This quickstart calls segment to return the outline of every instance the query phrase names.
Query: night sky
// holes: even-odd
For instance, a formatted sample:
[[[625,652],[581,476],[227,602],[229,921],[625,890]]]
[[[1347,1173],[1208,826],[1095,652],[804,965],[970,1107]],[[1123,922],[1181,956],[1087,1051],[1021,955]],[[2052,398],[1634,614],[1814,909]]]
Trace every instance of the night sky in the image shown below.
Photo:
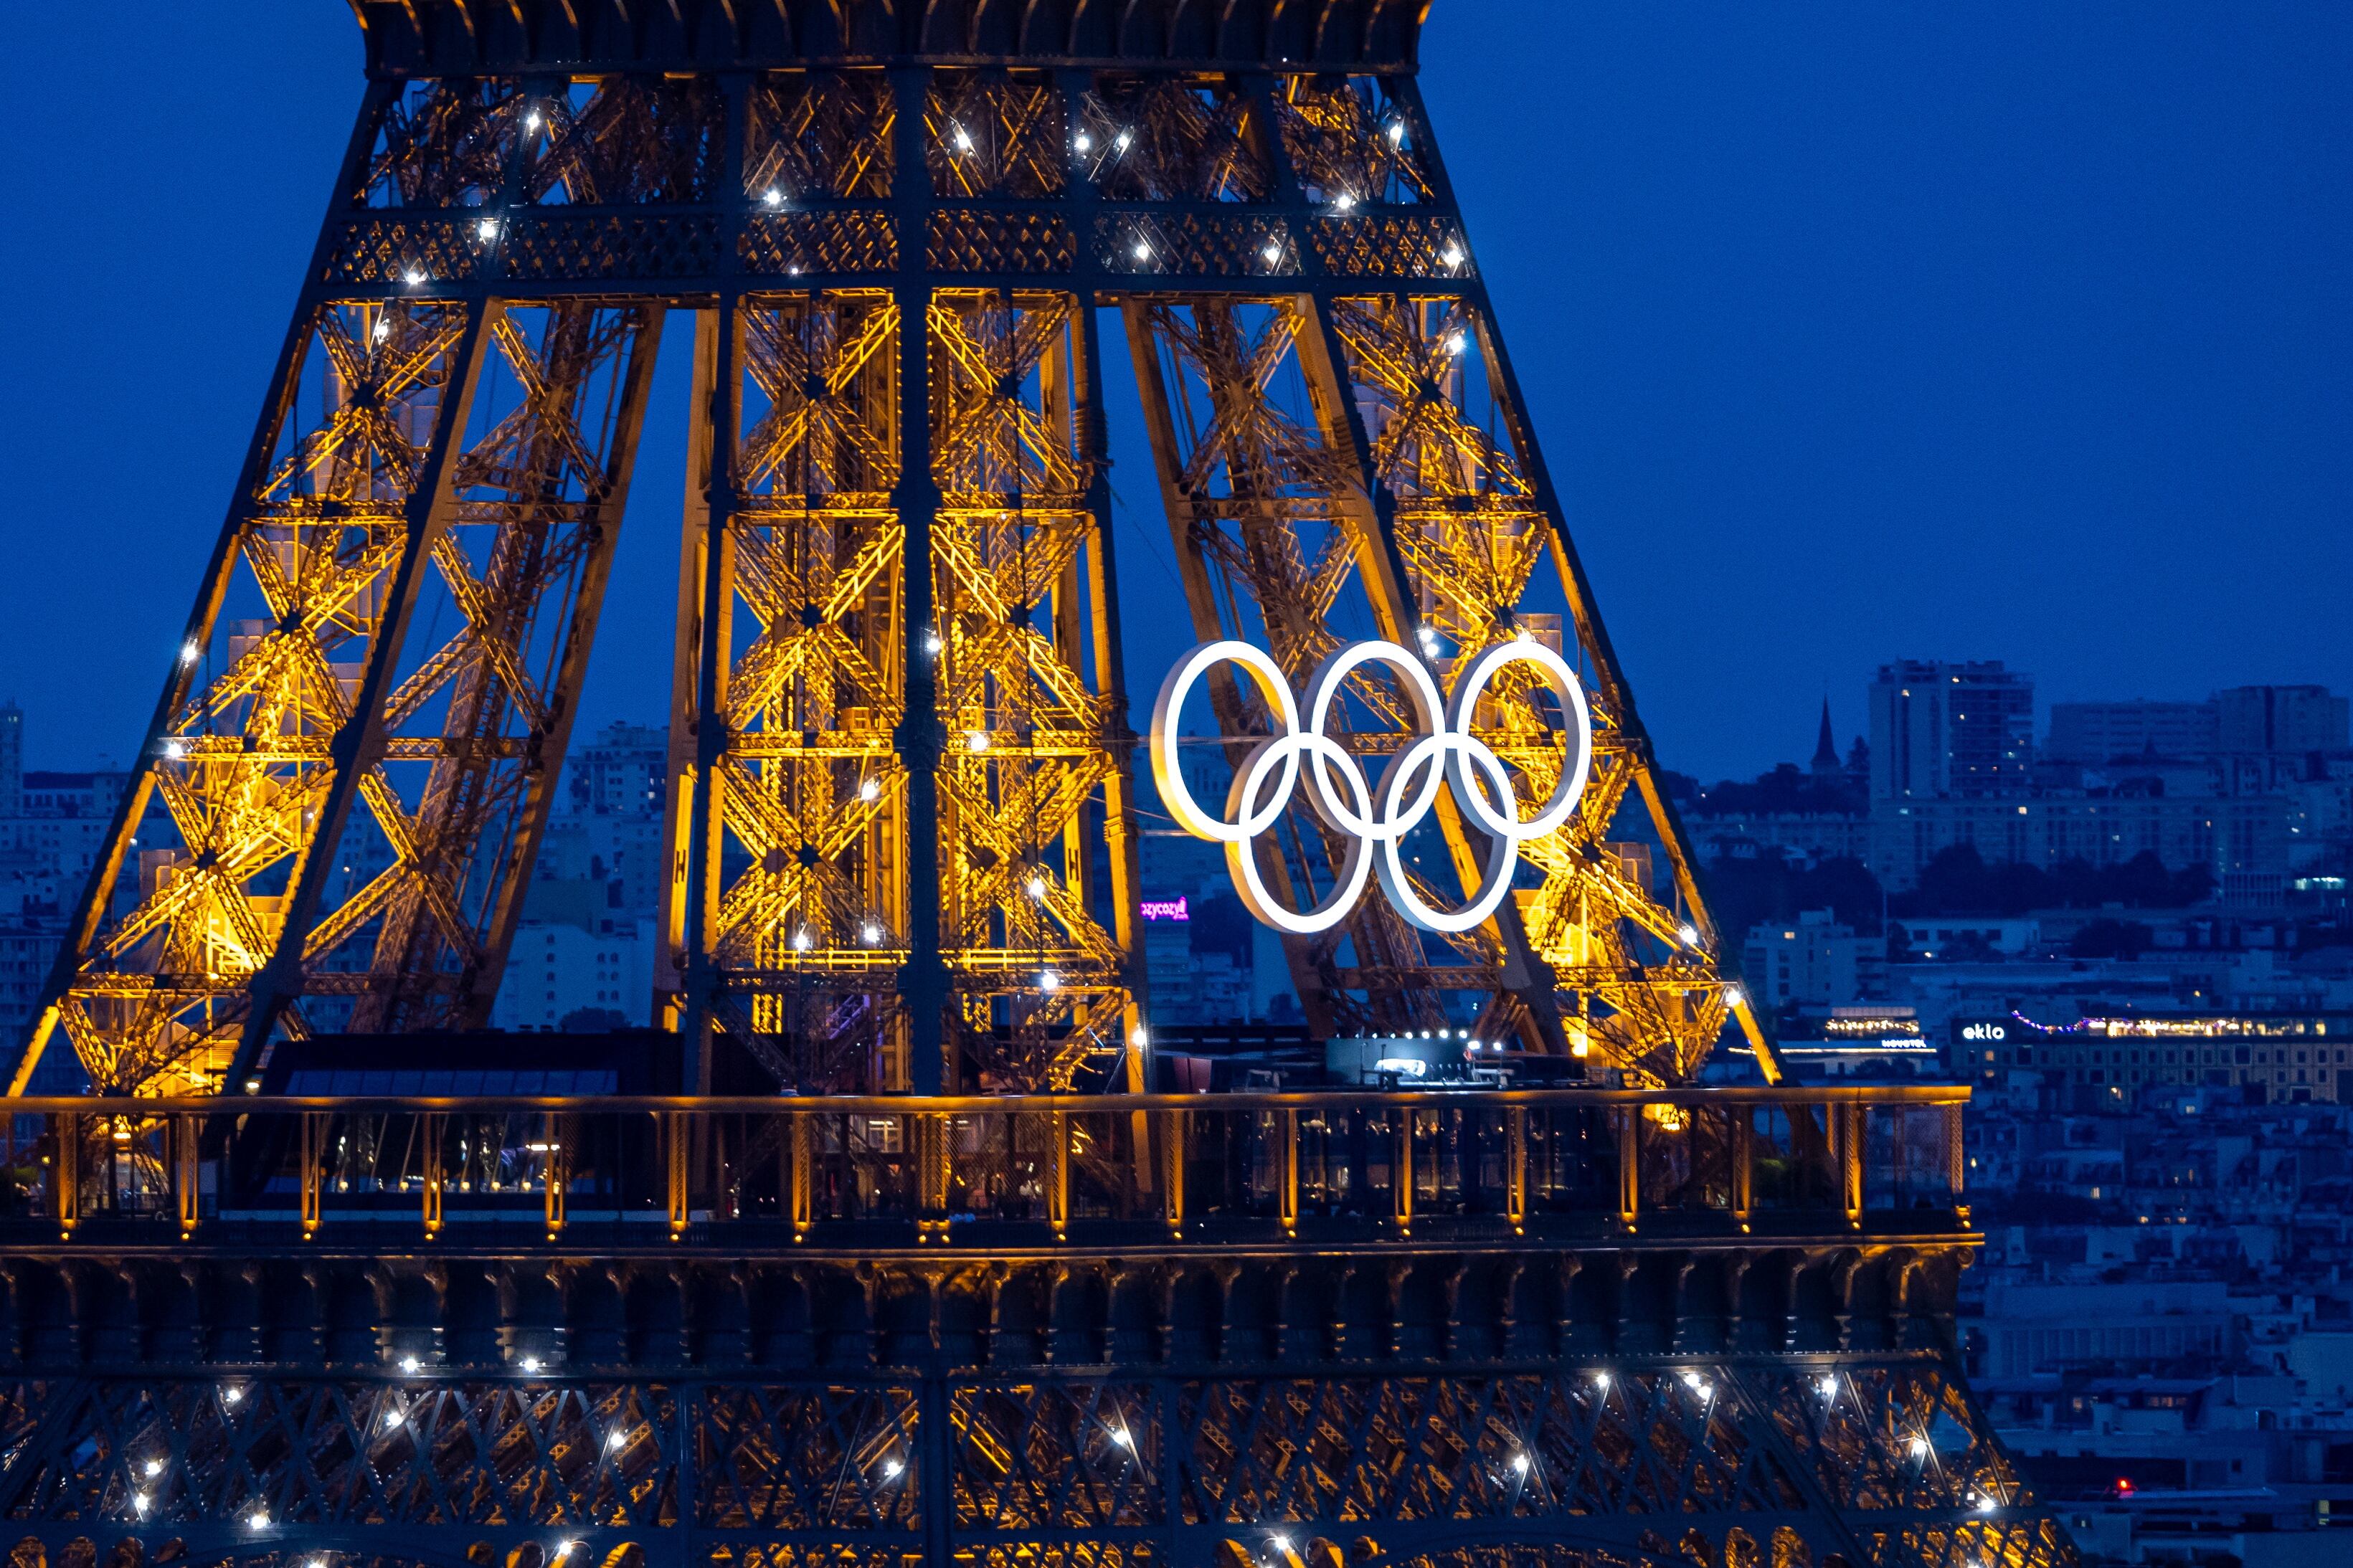
[[[1863,726],[1862,689],[1876,663],[1897,657],[2009,659],[2053,697],[2200,697],[2219,685],[2311,679],[2353,689],[2353,6],[2314,3],[1666,4],[1647,0],[1435,0],[1422,76],[1443,149],[1581,550],[1665,761],[1712,779],[1807,755],[1825,691],[1844,739]],[[101,7],[0,4],[9,107],[1,124],[0,375],[0,693],[26,706],[33,766],[127,757],[152,707],[244,451],[360,92],[358,30],[335,0],[141,1]],[[683,330],[670,334],[585,717],[659,719],[665,703],[684,425]],[[1147,458],[1132,426],[1115,449],[1121,518],[1122,569],[1130,602],[1166,603],[1174,586]],[[1132,613],[1131,676],[1145,704],[1176,639]]]

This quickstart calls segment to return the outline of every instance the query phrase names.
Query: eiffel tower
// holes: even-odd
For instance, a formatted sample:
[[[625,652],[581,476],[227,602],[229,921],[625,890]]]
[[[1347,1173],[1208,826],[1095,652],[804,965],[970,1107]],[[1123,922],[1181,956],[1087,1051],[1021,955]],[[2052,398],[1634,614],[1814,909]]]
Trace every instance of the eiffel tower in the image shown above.
[[[16,1070],[0,1275],[0,1482],[20,1568],[66,1562],[278,1564],[848,1564],[1976,1568],[2073,1561],[1968,1397],[1952,1342],[1956,1280],[1976,1244],[1961,1184],[1961,1088],[1791,1085],[1727,966],[1662,779],[1567,535],[1415,80],[1425,0],[356,0],[368,85],[251,448],[126,794]],[[1298,689],[1354,637],[1377,637],[1449,678],[1515,644],[1559,655],[1590,721],[1582,791],[1482,923],[1440,931],[1377,895],[1282,947],[1314,1038],[1477,1037],[1553,1088],[1156,1093],[1139,917],[1139,805],[1110,490],[1109,420],[1138,406],[1193,632],[1262,650]],[[680,561],[656,1033],[582,1038],[486,1035],[570,740],[664,331],[691,331],[689,475]],[[1569,775],[1565,712],[1538,682],[1497,680],[1464,718],[1512,792],[1543,801]],[[1345,825],[1300,797],[1245,854],[1289,908],[1325,897],[1348,859]],[[1397,886],[1430,904],[1464,903],[1493,843],[1459,802],[1441,809]],[[1338,750],[1395,758],[1415,720],[1409,684],[1372,668],[1346,681]],[[1229,678],[1208,685],[1229,770],[1277,727],[1266,695]],[[1733,1028],[1765,1085],[1702,1088],[1697,1069]],[[43,1052],[69,1048],[91,1094],[27,1096]],[[1105,373],[1105,327],[1124,343],[1134,387]]]

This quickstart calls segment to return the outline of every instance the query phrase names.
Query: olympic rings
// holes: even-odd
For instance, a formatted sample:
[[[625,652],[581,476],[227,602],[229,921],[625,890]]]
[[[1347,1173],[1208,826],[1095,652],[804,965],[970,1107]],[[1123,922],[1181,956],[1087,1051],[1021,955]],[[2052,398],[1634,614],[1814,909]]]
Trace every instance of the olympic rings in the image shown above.
[[[1236,890],[1256,919],[1290,935],[1311,935],[1336,925],[1355,908],[1375,870],[1391,904],[1413,925],[1436,933],[1461,933],[1488,921],[1509,894],[1521,845],[1556,832],[1572,815],[1588,780],[1592,756],[1591,715],[1579,680],[1559,654],[1529,639],[1489,647],[1461,671],[1451,697],[1442,699],[1426,661],[1396,643],[1371,640],[1343,646],[1324,661],[1311,681],[1303,731],[1300,705],[1273,658],[1248,643],[1229,639],[1198,645],[1177,662],[1163,683],[1152,719],[1151,754],[1155,784],[1172,816],[1194,837],[1223,843]],[[1506,766],[1492,748],[1469,732],[1476,705],[1503,668],[1518,662],[1532,665],[1571,720],[1572,760],[1535,816],[1522,820]],[[1184,784],[1177,758],[1177,720],[1196,684],[1219,663],[1237,665],[1258,689],[1280,731],[1254,742],[1238,768],[1221,817],[1203,809]],[[1253,845],[1290,806],[1303,773],[1311,808],[1347,845],[1329,894],[1309,910],[1286,909],[1265,884]],[[1460,910],[1437,910],[1415,891],[1403,861],[1403,840],[1428,819],[1442,784],[1487,840],[1479,892]],[[1326,729],[1346,680],[1366,665],[1383,665],[1397,676],[1421,735],[1387,764],[1377,785]]]

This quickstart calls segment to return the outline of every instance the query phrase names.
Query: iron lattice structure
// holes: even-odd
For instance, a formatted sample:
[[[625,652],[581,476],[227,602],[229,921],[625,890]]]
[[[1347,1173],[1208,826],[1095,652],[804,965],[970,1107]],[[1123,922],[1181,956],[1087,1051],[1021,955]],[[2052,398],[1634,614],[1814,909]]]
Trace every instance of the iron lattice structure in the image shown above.
[[[223,1568],[600,1567],[997,1568],[2036,1568],[2072,1562],[1957,1379],[1950,1317],[1971,1235],[1958,1184],[1959,1091],[1683,1089],[1733,1011],[1778,1075],[1734,991],[1630,696],[1575,559],[1413,79],[1421,0],[357,0],[371,80],[224,532],[15,1089],[60,1033],[91,1071],[98,1099],[15,1102],[0,1177],[0,1496],[18,1568],[182,1561]],[[1107,452],[1105,323],[1124,336],[1194,630],[1265,647],[1296,684],[1346,639],[1418,644],[1441,676],[1508,638],[1552,642],[1583,675],[1597,729],[1591,787],[1493,922],[1455,939],[1403,924],[1379,897],[1287,958],[1318,1034],[1431,1027],[1475,999],[1491,1034],[1620,1068],[1623,1086],[1470,1097],[1140,1094],[1136,817]],[[691,315],[693,393],[673,694],[662,1005],[693,1093],[668,1099],[290,1100],[251,1092],[271,1051],[318,1035],[446,1037],[487,1018],[565,757],[665,324]],[[1563,714],[1502,682],[1472,721],[1534,801],[1564,767]],[[1261,851],[1267,879],[1303,906],[1329,887],[1341,847],[1302,808]],[[1403,746],[1405,694],[1370,677],[1349,688],[1345,744],[1373,757]],[[1454,903],[1484,847],[1446,817],[1415,848],[1424,898]],[[781,1098],[712,1099],[712,1042],[725,1037],[771,1073]],[[1271,721],[1249,689],[1211,686],[1232,754]],[[1125,1059],[1128,1095],[1065,1095],[1088,1061]],[[133,839],[159,801],[178,842]]]
[[[574,717],[665,320],[691,313],[696,378],[671,731],[671,891],[659,991],[668,1021],[692,1042],[724,1032],[793,1089],[1059,1087],[1137,1036],[1136,829],[1106,451],[1103,323],[1122,321],[1195,629],[1259,642],[1301,683],[1342,639],[1368,633],[1424,648],[1442,675],[1500,640],[1530,636],[1561,646],[1594,692],[1593,781],[1572,828],[1533,847],[1535,872],[1486,927],[1444,940],[1409,927],[1380,900],[1288,954],[1307,1019],[1320,1035],[1431,1028],[1469,992],[1495,1036],[1683,1082],[1725,1022],[1716,941],[1633,704],[1572,551],[1412,78],[1415,7],[1397,4],[724,5],[366,4],[372,80],[243,479],[100,869],[79,911],[36,1045],[61,1030],[105,1090],[205,1093],[246,1077],[277,1037],[479,1026],[493,1000]],[[1508,681],[1480,709],[1480,732],[1541,799],[1563,767],[1562,716]],[[1263,853],[1271,880],[1303,902],[1330,883],[1341,847],[1302,803]],[[1352,749],[1394,752],[1410,723],[1400,692],[1369,674],[1352,687]],[[1451,817],[1428,845],[1427,896],[1451,902],[1479,856],[1474,832]],[[1213,702],[1229,737],[1265,731],[1257,695],[1227,684]],[[155,798],[181,843],[133,846]]]

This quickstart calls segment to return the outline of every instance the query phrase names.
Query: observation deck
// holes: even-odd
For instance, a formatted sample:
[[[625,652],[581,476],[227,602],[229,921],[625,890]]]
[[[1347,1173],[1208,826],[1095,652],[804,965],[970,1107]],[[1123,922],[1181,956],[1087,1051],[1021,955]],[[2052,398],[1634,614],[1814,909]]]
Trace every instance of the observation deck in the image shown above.
[[[296,1238],[325,1250],[617,1250],[691,1241],[733,1253],[1039,1252],[1292,1251],[1438,1245],[1751,1246],[1775,1242],[1970,1245],[1958,1133],[1966,1087],[1912,1087],[1254,1093],[1044,1097],[282,1096],[185,1100],[23,1099],[16,1102],[0,1241],[18,1249],[47,1239],[109,1247],[279,1247]]]
[[[2063,1564],[2069,1552],[1971,1404],[1951,1359],[1955,1284],[1971,1249],[1958,1137],[1965,1087],[1601,1089],[987,1098],[693,1098],[623,1095],[375,1096],[343,1095],[18,1100],[0,1201],[0,1421],[18,1436],[0,1471],[19,1565],[84,1560],[111,1542],[192,1563],[661,1563],[1459,1564],[1499,1546],[1563,1566],[1710,1562]]]

